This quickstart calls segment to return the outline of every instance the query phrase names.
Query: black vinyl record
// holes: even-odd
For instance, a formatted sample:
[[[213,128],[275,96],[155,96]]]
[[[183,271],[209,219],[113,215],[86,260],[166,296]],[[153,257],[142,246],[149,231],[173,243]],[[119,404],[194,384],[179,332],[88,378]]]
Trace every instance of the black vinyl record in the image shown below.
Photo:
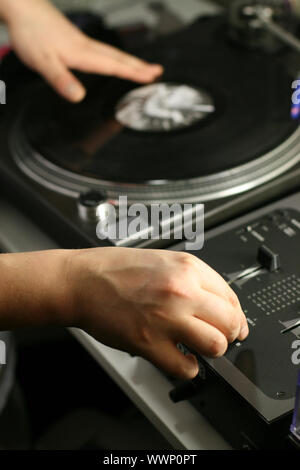
[[[69,104],[45,86],[31,98],[24,115],[24,131],[32,147],[51,162],[66,170],[107,181],[130,183],[140,183],[163,180],[174,181],[211,175],[246,163],[264,154],[277,146],[293,133],[297,126],[290,117],[291,83],[294,77],[290,77],[284,65],[284,54],[279,57],[258,51],[250,51],[231,43],[227,36],[227,27],[223,18],[205,18],[198,21],[179,33],[163,38],[138,53],[141,57],[164,66],[166,71],[160,81],[183,84],[204,90],[213,98],[215,112],[185,128],[163,132],[137,131],[122,125],[115,118],[115,110],[120,100],[126,93],[140,85],[108,77],[85,76],[84,80],[88,90],[87,98],[80,104]]]

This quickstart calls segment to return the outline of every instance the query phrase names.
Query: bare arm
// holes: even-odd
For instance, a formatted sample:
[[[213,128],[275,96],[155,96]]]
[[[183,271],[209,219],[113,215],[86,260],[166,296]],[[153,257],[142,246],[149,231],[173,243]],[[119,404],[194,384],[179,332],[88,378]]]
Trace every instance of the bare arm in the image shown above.
[[[217,357],[225,353],[228,343],[238,338],[244,340],[248,333],[247,322],[236,296],[223,279],[207,265],[192,255],[164,250],[147,250],[123,248],[98,248],[85,250],[59,250],[31,253],[0,255],[0,330],[30,325],[56,325],[80,327],[103,343],[144,357],[171,374],[186,378],[195,376],[198,368],[194,356],[183,356],[176,347],[177,342],[182,342],[203,355]]]
[[[64,250],[54,250],[50,251],[29,253],[3,254],[0,255],[0,330],[6,330],[26,326],[51,325],[67,325],[73,323],[72,318],[64,315],[63,305],[67,304],[66,275],[66,269],[69,252]]]

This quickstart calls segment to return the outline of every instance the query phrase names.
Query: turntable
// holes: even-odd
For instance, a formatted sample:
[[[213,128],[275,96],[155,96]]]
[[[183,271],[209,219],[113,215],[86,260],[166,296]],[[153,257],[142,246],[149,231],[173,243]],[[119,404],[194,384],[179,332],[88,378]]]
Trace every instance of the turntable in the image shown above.
[[[99,241],[95,233],[99,206],[108,201],[117,206],[119,196],[128,196],[128,203],[205,203],[205,229],[213,228],[241,216],[247,217],[242,221],[266,226],[268,236],[275,232],[282,255],[285,271],[251,278],[244,288],[242,273],[256,261],[257,239],[252,238],[247,252],[242,236],[248,237],[248,226],[236,226],[209,241],[205,259],[224,275],[246,304],[257,310],[256,322],[260,321],[266,329],[271,324],[272,332],[284,344],[298,333],[299,312],[290,311],[288,320],[281,318],[276,310],[275,315],[265,315],[261,308],[265,295],[278,293],[277,281],[287,282],[299,294],[299,266],[295,255],[299,242],[300,124],[291,118],[292,82],[299,77],[299,55],[262,35],[259,42],[253,32],[238,34],[240,22],[232,28],[237,18],[234,14],[230,28],[227,17],[221,16],[201,18],[183,30],[131,51],[149,61],[161,63],[166,70],[161,80],[146,87],[112,78],[88,75],[81,77],[88,90],[86,99],[77,105],[67,103],[39,81],[27,82],[19,92],[10,93],[0,124],[1,153],[0,166],[1,189],[45,230],[61,247],[70,248],[117,244],[125,246],[152,247],[174,246],[174,240],[143,240]],[[270,345],[272,341],[267,337],[268,348],[263,368],[254,368],[260,362],[235,343],[224,361],[209,363],[202,358],[210,387],[204,391],[206,403],[204,408],[201,394],[193,397],[191,402],[225,433],[230,433],[234,447],[261,447],[270,423],[269,447],[277,446],[291,421],[292,402],[294,397],[295,369],[286,361],[273,377],[264,378],[264,372],[269,366],[274,368],[274,358],[278,358],[279,349],[273,357]],[[232,429],[223,429],[217,407],[223,390],[231,405],[222,410]],[[250,341],[249,352],[264,354],[263,329],[255,328],[258,351]],[[289,224],[297,218],[297,239],[282,233],[279,222]],[[281,207],[279,200],[285,196],[292,197],[292,208]],[[236,434],[242,420],[248,426],[244,435]],[[272,209],[281,211],[269,214],[268,204],[277,201]],[[227,256],[215,258],[220,246]],[[256,293],[258,283],[262,284],[261,292]],[[257,208],[263,220],[255,216]],[[230,249],[223,250],[223,240]],[[240,411],[231,416],[232,409]],[[287,376],[287,385],[282,381]]]
[[[40,223],[64,246],[87,246],[100,244],[95,234],[96,209],[100,202],[108,200],[116,204],[119,195],[126,195],[129,202],[205,203],[206,226],[209,227],[296,189],[300,180],[300,127],[290,118],[291,83],[297,76],[298,62],[288,48],[271,53],[258,49],[249,49],[230,38],[227,19],[221,16],[200,19],[180,32],[164,37],[140,50],[131,51],[148,60],[161,63],[165,68],[165,73],[160,82],[143,87],[113,78],[89,76],[83,78],[88,89],[87,98],[79,105],[68,104],[43,84],[35,83],[27,88],[27,93],[17,97],[9,112],[12,116],[1,129],[2,143],[1,176],[4,189],[28,210],[34,212]],[[136,246],[161,246],[165,241],[151,240],[143,243],[135,241]],[[82,218],[85,194],[89,194],[87,215]]]

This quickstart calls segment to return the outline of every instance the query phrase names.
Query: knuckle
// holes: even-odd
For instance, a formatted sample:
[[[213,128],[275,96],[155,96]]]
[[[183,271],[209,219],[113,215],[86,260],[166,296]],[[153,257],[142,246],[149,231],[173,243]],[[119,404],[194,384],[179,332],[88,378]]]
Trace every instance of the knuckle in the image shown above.
[[[152,308],[147,312],[149,317],[149,322],[151,322],[151,324],[157,324],[164,325],[167,320],[168,322],[171,316],[171,315],[167,308],[165,308],[165,307],[161,305],[156,307]],[[144,329],[147,327],[143,327]],[[142,333],[145,334],[145,332]]]
[[[63,90],[66,86],[68,82],[68,81],[67,77],[63,74],[61,73],[56,73],[53,77],[53,83],[55,84],[58,89]]]
[[[39,60],[45,62],[43,63],[48,63],[53,61],[53,53],[47,49],[43,49],[40,51]]]
[[[135,343],[141,348],[143,349],[148,347],[152,345],[153,343],[152,335],[148,327],[144,326],[141,326],[136,333]]]
[[[233,342],[239,334],[240,326],[240,319],[235,309],[223,302],[218,305],[218,310],[219,322],[214,325],[224,334],[226,338],[229,342]]]
[[[172,367],[172,371],[174,375],[175,376],[182,379],[188,379],[193,377],[194,375],[192,371],[185,367],[186,366],[182,363],[177,363]]]
[[[184,298],[188,297],[187,293],[184,288],[183,284],[176,275],[172,274],[165,279],[163,281],[161,285],[161,291],[163,295],[164,299],[169,299],[179,297]]]
[[[194,270],[197,259],[195,256],[188,253],[180,253],[178,260],[180,262],[182,270],[183,269],[190,270],[192,267]]]
[[[237,308],[241,305],[240,304],[238,297],[235,293],[234,291],[231,291],[228,296],[228,299],[233,308]]]
[[[181,285],[185,285],[189,284],[190,285],[193,280],[198,279],[197,262],[197,258],[191,254],[185,253],[179,253],[175,259],[176,262],[175,267],[173,274],[173,277],[175,277],[179,280]]]
[[[209,348],[209,352],[211,356],[212,357],[217,358],[222,356],[226,352],[228,345],[226,339],[223,335],[219,334],[220,335],[215,335],[211,340]]]
[[[45,74],[46,70],[49,75],[49,70],[51,71],[53,68],[53,56],[46,50],[41,50],[31,55],[30,57],[26,58],[26,64],[33,67],[39,71],[40,73],[44,72]]]
[[[45,65],[41,71],[42,73],[50,83],[58,89],[60,90],[66,87],[70,80],[68,74],[63,70],[61,70],[55,66],[53,66],[53,67],[48,64],[49,65]]]
[[[227,335],[226,335],[229,342],[233,342],[237,337],[239,333],[240,327],[240,322],[238,316],[238,315],[233,312],[230,314],[230,318],[228,319],[227,326]]]

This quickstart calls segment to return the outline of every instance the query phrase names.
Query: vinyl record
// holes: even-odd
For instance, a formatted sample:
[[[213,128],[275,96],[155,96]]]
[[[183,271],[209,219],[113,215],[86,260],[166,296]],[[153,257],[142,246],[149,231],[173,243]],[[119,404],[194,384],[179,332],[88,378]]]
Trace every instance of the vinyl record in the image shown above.
[[[22,133],[31,149],[56,167],[68,172],[97,180],[132,185],[154,184],[162,185],[208,177],[232,169],[241,167],[275,149],[295,132],[297,125],[290,118],[291,82],[294,77],[290,77],[284,64],[284,58],[257,51],[250,51],[231,43],[227,36],[227,25],[223,18],[207,18],[198,21],[180,33],[162,38],[158,42],[139,52],[139,55],[150,61],[160,63],[166,68],[159,85],[148,85],[159,94],[151,100],[152,123],[142,124],[141,120],[145,118],[143,103],[138,102],[134,125],[119,118],[117,114],[125,99],[128,103],[134,89],[135,96],[139,96],[140,85],[108,77],[86,76],[85,80],[88,91],[86,99],[77,105],[67,103],[45,87],[38,91],[26,106],[22,121]],[[192,101],[187,100],[187,109],[178,109],[178,88],[189,92],[197,103],[210,107],[210,111],[197,114]],[[174,87],[168,105],[161,104],[170,87]],[[174,117],[178,120],[185,125],[174,125]],[[185,111],[188,117],[184,120]]]

